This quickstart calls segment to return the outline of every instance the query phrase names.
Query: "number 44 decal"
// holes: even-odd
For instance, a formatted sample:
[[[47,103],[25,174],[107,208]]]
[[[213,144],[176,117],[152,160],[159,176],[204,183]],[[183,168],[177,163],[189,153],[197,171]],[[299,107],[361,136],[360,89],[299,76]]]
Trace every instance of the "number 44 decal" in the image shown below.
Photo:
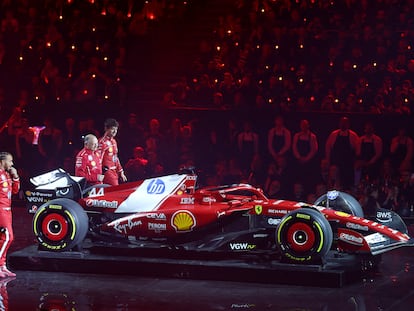
[[[92,197],[103,196],[104,194],[104,188],[92,188],[89,192],[88,197]]]

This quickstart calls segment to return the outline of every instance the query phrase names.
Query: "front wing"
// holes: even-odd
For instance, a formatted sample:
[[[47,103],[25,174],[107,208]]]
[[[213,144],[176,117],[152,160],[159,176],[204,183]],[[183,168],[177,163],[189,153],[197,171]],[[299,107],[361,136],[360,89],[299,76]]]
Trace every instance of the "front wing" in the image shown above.
[[[339,228],[337,236],[337,246],[339,251],[350,253],[368,253],[375,256],[389,251],[395,249],[408,246],[414,246],[414,239],[407,236],[407,239],[396,240],[392,239],[386,235],[379,232],[368,233],[365,235],[359,232],[352,230],[344,228]]]

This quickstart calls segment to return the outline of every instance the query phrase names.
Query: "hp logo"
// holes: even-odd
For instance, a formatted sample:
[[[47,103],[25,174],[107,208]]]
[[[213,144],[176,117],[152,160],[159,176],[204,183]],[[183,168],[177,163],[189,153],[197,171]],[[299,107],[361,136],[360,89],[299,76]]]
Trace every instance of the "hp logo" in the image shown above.
[[[148,186],[147,189],[147,193],[150,194],[162,194],[165,190],[165,185],[163,181],[159,179],[154,179],[156,180],[151,181]]]

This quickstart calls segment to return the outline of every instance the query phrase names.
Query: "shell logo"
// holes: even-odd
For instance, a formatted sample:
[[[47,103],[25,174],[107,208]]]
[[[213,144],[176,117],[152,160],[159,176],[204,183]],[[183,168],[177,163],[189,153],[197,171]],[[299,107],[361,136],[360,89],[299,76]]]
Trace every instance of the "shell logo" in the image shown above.
[[[172,217],[171,222],[172,227],[174,227],[177,232],[185,232],[192,231],[192,230],[196,225],[196,220],[194,216],[191,212],[183,210],[174,213]]]

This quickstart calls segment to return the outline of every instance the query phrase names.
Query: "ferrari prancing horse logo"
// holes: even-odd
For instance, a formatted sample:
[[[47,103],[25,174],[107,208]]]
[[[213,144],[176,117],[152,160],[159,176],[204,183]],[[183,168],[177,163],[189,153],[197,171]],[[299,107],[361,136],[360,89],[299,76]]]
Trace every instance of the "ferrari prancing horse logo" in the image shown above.
[[[262,213],[262,208],[263,210],[262,205],[255,205],[254,209],[255,207],[255,212],[258,216],[259,215]]]

